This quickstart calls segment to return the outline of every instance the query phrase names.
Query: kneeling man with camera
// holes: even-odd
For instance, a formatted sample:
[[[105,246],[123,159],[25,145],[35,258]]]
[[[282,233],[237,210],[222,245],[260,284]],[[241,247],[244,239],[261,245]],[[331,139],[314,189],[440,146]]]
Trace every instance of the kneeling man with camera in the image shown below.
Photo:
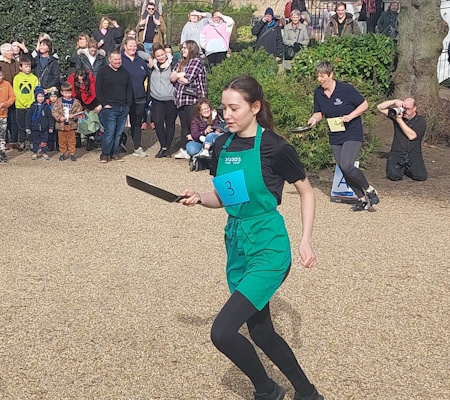
[[[426,129],[426,122],[424,117],[418,115],[416,111],[416,102],[413,98],[408,98],[403,101],[399,100],[389,100],[382,103],[377,106],[378,110],[392,120],[394,125],[394,136],[386,167],[386,178],[394,181],[401,180],[404,174],[414,180],[423,181],[427,180],[427,173],[422,154],[422,142]]]

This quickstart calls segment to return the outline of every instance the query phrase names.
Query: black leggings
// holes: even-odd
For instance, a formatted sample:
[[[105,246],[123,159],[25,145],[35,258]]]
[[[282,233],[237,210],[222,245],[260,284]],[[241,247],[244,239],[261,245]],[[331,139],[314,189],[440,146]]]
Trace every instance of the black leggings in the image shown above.
[[[169,149],[172,143],[174,137],[175,131],[175,123],[177,115],[177,110],[176,106],[172,100],[164,101],[153,99],[152,108],[152,119],[155,124],[155,128],[158,139],[160,143],[161,148]]]
[[[263,393],[270,389],[271,382],[252,344],[237,331],[246,322],[252,340],[269,358],[289,380],[299,394],[306,397],[314,391],[314,387],[309,381],[301,368],[288,344],[275,331],[272,323],[268,304],[259,312],[246,297],[236,290],[224,306],[214,321],[211,332],[211,339],[215,346],[249,377],[255,387],[256,393]]]
[[[193,117],[195,110],[195,105],[186,105],[188,106],[183,106],[179,108],[178,109],[178,114],[180,119],[181,129],[181,148],[185,149],[186,147],[187,141],[187,137],[186,137],[190,132],[190,128]]]
[[[332,148],[336,161],[342,172],[347,184],[351,187],[358,198],[363,198],[365,194],[364,191],[369,188],[368,182],[361,170],[355,167],[354,164],[362,146],[362,143],[357,141],[348,141],[340,145],[332,145]]]
[[[142,119],[144,115],[145,111],[145,100],[142,101],[134,102],[130,105],[129,113],[131,129],[130,130],[134,145],[134,149],[138,149],[141,145],[141,129]]]

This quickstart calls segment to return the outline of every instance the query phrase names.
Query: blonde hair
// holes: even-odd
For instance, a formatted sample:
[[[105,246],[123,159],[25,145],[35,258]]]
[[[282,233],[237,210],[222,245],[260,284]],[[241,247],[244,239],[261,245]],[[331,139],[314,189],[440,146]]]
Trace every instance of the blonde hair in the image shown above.
[[[51,41],[52,41],[51,37],[46,33],[41,33],[39,36],[36,47],[36,51],[39,52],[39,50],[40,44],[43,39],[47,39]]]
[[[107,20],[109,24],[108,29],[112,24],[112,23],[111,19],[105,16],[106,17],[102,17],[99,24],[99,30],[103,29],[102,28],[102,25],[105,20]]]

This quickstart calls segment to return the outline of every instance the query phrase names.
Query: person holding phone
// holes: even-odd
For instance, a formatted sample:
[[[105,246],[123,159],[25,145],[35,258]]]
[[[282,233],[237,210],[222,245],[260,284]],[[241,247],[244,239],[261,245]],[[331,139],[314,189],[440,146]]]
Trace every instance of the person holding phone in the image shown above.
[[[255,388],[254,399],[259,400],[283,400],[286,390],[269,378],[251,342],[238,332],[240,328],[246,322],[252,340],[261,349],[289,380],[295,389],[295,400],[324,400],[302,370],[289,346],[274,329],[269,308],[270,299],[288,275],[291,265],[290,243],[283,218],[276,208],[281,202],[283,185],[285,181],[293,184],[301,197],[302,233],[299,249],[301,262],[307,269],[316,265],[316,257],[312,245],[312,234],[315,209],[315,196],[296,152],[285,140],[273,132],[273,120],[269,103],[265,100],[262,88],[256,80],[249,76],[241,76],[227,84],[222,94],[223,115],[230,131],[218,137],[213,150],[211,172],[215,189],[206,193],[199,193],[193,189],[186,189],[180,202],[187,206],[201,205],[210,208],[224,208],[228,214],[228,221],[225,228],[225,242],[227,253],[227,280],[231,295],[213,323],[211,337],[213,344],[235,364],[251,381]]]

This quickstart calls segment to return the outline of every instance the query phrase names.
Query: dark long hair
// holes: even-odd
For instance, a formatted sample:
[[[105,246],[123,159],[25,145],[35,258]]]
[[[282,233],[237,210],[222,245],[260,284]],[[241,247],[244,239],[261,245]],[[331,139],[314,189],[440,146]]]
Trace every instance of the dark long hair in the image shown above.
[[[75,71],[74,76],[74,87],[76,95],[77,98],[81,98],[81,86],[78,80],[78,77],[81,76],[82,78],[84,87],[87,94],[89,96],[91,95],[90,80],[90,74],[87,70],[80,68]]]
[[[256,116],[258,124],[267,129],[273,130],[273,116],[271,111],[270,104],[264,97],[263,89],[256,79],[248,75],[244,75],[234,79],[225,86],[224,90],[232,89],[240,93],[249,105],[253,105],[256,101],[260,102],[261,106],[260,110]]]
[[[187,48],[188,50],[188,54],[187,58],[181,57],[178,67],[178,72],[183,70],[182,69],[186,66],[187,66],[190,60],[195,58],[198,57],[200,51],[198,46],[196,42],[192,40],[186,40],[182,45],[184,44]]]

